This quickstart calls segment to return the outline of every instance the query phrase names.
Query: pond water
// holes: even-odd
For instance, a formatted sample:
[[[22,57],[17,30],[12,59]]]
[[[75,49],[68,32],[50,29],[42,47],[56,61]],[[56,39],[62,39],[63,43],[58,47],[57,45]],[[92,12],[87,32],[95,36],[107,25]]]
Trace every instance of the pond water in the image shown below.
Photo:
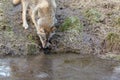
[[[43,54],[35,56],[21,57],[8,57],[0,58],[0,80],[120,80],[120,63],[115,61],[105,60],[103,60],[92,55],[68,54],[69,53],[65,54],[55,54],[45,55]]]

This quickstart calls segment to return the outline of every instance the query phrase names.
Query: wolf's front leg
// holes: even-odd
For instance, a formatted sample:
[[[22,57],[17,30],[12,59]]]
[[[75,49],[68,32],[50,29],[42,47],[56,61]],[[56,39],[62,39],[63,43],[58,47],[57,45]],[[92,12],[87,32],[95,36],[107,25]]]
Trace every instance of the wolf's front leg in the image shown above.
[[[36,28],[40,25],[37,24],[36,16],[37,17],[41,18],[37,15],[36,14],[39,9],[40,9],[40,5],[37,5],[33,10],[31,7],[32,12],[31,10],[31,17],[32,21]]]
[[[55,0],[51,0],[52,2],[53,10],[55,14],[56,11],[56,6],[57,8],[56,1]]]
[[[28,6],[28,2],[23,0],[22,3],[22,10],[23,8],[22,17],[23,23],[23,27],[26,29],[29,27],[26,19],[26,15]]]
[[[37,23],[35,19],[36,10],[33,10],[31,16],[32,21],[35,27],[37,28],[38,27]]]

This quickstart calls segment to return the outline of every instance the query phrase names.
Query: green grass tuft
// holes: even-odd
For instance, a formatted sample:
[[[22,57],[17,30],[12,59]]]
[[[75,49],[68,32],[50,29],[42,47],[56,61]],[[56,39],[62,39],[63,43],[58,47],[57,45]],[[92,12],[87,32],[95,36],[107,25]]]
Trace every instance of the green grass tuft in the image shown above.
[[[111,43],[115,43],[120,41],[120,36],[118,34],[114,33],[109,33],[106,38],[106,40],[107,40]]]
[[[108,52],[117,51],[119,52],[120,48],[120,35],[115,33],[109,33],[106,38],[105,40],[105,44],[104,44],[106,48],[107,53]]]
[[[120,28],[120,17],[119,17],[115,19],[115,25],[119,26]]]
[[[87,20],[91,23],[96,23],[100,21],[101,16],[102,16],[100,12],[94,9],[89,9],[85,11],[84,14]]]
[[[31,34],[30,33],[27,37],[30,41],[35,42],[34,36]]]
[[[37,49],[36,45],[34,44],[27,44],[27,46],[28,54],[31,55],[35,53]]]
[[[64,22],[60,28],[60,30],[64,32],[65,31],[71,30],[75,30],[79,32],[81,32],[81,31],[83,27],[83,26],[78,17],[69,17],[65,19]]]

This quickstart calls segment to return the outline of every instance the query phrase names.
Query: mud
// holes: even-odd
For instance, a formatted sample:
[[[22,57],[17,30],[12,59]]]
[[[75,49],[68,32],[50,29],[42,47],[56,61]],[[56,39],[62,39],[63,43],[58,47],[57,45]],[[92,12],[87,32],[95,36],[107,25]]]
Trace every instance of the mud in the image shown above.
[[[119,80],[120,78],[120,62],[108,60],[103,60],[99,58],[92,55],[84,55],[72,54],[68,53],[60,55],[60,54],[45,55],[41,53],[42,55],[35,56],[19,57],[10,57],[0,58],[0,80]]]

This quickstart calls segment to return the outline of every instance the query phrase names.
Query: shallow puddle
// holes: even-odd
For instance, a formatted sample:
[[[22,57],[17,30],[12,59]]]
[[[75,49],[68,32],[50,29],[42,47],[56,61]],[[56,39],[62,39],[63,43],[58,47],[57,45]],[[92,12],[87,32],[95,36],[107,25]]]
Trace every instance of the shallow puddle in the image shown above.
[[[41,55],[37,56],[23,57],[9,57],[1,58],[0,61],[0,80],[120,80],[120,63],[115,61],[113,61],[103,60],[91,55],[87,55],[69,54],[53,54],[49,55]]]

